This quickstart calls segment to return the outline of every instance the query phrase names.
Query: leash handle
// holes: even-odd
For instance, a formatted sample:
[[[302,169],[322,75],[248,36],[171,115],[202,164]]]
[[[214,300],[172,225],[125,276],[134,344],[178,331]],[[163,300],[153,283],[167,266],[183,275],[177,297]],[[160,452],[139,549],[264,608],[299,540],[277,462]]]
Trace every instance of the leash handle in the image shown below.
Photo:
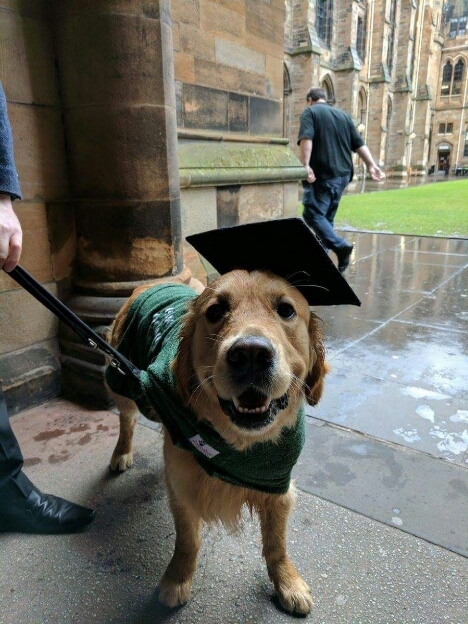
[[[126,358],[110,345],[95,332],[62,302],[51,293],[39,282],[21,266],[17,265],[13,270],[6,274],[11,277],[21,286],[62,321],[72,329],[82,340],[94,349],[98,349],[110,356],[111,360],[110,365],[117,369],[121,373],[125,375],[130,374],[139,380],[140,374],[140,370],[136,367]]]

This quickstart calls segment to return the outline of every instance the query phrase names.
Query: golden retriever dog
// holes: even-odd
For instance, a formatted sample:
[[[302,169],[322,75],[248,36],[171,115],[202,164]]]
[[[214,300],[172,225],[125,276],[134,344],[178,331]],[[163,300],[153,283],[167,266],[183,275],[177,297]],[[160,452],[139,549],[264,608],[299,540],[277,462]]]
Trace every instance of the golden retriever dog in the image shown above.
[[[280,446],[301,419],[303,434],[304,400],[314,405],[320,400],[326,368],[320,321],[311,311],[305,297],[286,280],[265,271],[234,270],[222,276],[199,294],[190,297],[181,321],[177,345],[171,367],[177,394],[182,405],[230,450],[241,458],[242,468],[247,471],[249,458],[256,462],[265,448],[268,459],[261,468],[260,480],[267,482],[270,474],[281,470],[287,454]],[[207,457],[205,463],[186,447],[174,443],[167,427],[163,427],[166,487],[176,530],[175,550],[159,585],[161,603],[173,608],[188,601],[200,546],[200,531],[203,523],[221,522],[230,529],[240,529],[243,507],[258,515],[261,527],[263,550],[268,572],[283,608],[290,613],[308,614],[313,604],[310,590],[287,555],[286,540],[287,521],[294,504],[294,488],[287,477],[282,486],[263,485],[258,490],[245,475],[246,486],[217,469],[211,471],[206,466],[218,452],[208,444],[202,450]],[[124,471],[133,463],[132,440],[140,398],[133,399],[111,392],[120,413],[120,436],[111,460],[111,470]],[[135,292],[119,313],[112,327],[111,344],[119,349],[126,334],[129,312],[147,292],[144,286]],[[141,343],[131,342],[129,356],[137,367],[142,362]],[[159,419],[157,406],[150,406],[145,415],[154,420]],[[171,310],[163,319],[166,328],[172,323]],[[154,319],[162,318],[159,312],[147,327],[154,327]]]

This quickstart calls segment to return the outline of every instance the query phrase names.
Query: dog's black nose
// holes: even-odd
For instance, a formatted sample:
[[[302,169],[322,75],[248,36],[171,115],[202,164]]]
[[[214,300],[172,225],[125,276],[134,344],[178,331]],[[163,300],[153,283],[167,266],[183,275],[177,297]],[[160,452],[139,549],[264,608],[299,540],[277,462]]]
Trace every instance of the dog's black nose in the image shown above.
[[[263,337],[259,336],[246,336],[236,340],[227,352],[227,361],[231,368],[240,373],[249,373],[264,372],[271,368],[274,360],[275,354],[274,348],[270,341]]]

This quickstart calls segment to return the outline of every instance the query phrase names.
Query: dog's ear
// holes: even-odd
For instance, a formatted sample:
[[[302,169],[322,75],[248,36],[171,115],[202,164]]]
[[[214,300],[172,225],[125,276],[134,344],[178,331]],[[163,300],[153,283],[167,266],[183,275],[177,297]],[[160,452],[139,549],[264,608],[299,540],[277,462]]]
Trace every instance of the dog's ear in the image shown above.
[[[192,351],[191,346],[193,337],[195,330],[195,321],[196,317],[194,308],[196,301],[192,301],[182,322],[177,353],[172,365],[172,370],[176,383],[177,392],[188,406],[192,393],[192,387],[196,376],[192,361]]]
[[[325,350],[323,340],[323,335],[321,327],[321,320],[311,311],[310,315],[308,331],[309,335],[309,341],[310,357],[313,364],[305,380],[305,396],[307,401],[311,406],[315,406],[320,400],[322,395],[325,375],[329,372],[330,368],[328,364],[325,360]]]

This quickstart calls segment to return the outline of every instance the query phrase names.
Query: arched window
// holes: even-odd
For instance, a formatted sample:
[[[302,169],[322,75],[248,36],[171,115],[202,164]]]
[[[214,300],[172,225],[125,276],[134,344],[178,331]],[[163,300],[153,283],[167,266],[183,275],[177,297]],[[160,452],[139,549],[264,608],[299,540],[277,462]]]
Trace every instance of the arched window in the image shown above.
[[[445,67],[444,65],[443,74],[443,82],[447,83],[451,83],[452,73],[452,65],[450,61],[447,61]]]
[[[367,106],[367,99],[366,94],[364,89],[361,89],[359,93],[358,102],[359,109],[358,112],[358,116],[359,124],[366,124]]]
[[[450,39],[466,35],[467,25],[467,16],[465,15],[457,19],[457,17],[450,19],[448,30],[447,38]]]
[[[332,40],[333,4],[333,0],[317,0],[316,5],[316,20],[315,25],[318,36],[329,48]]]
[[[366,52],[366,40],[365,21],[365,17],[358,16],[357,21],[357,27],[356,46],[357,52],[361,61],[365,62]]]
[[[283,61],[283,94],[285,95],[289,95],[292,93],[292,89],[290,73],[289,68],[286,62]]]
[[[465,61],[459,58],[454,67],[449,59],[443,67],[442,77],[441,96],[456,96],[461,94],[463,90],[463,82],[465,78]]]
[[[450,96],[450,90],[453,70],[452,63],[448,60],[443,68],[442,80],[441,93],[442,96]]]
[[[457,36],[458,26],[458,20],[459,19],[455,18],[450,20],[449,27],[448,35],[447,35],[449,39],[454,38]]]
[[[392,116],[393,108],[392,100],[389,96],[387,102],[387,115],[386,119],[387,131],[389,131]]]
[[[451,91],[452,95],[459,95],[462,90],[462,84],[464,72],[464,63],[460,58],[455,66],[453,76],[453,82]]]
[[[333,104],[335,103],[335,100],[333,84],[329,76],[326,76],[323,80],[321,86],[324,90],[326,94],[326,98],[328,103],[332,105]]]
[[[466,0],[445,0],[442,10],[444,17],[445,32],[448,39],[451,39],[459,37],[465,37],[467,29],[468,8],[468,4]]]
[[[397,0],[391,0],[389,16],[389,21],[387,35],[387,65],[389,73],[391,74],[393,69],[394,61],[394,50],[395,44],[396,24]]]
[[[467,25],[467,16],[464,16],[459,19],[458,30],[458,36],[462,36],[466,35]]]

